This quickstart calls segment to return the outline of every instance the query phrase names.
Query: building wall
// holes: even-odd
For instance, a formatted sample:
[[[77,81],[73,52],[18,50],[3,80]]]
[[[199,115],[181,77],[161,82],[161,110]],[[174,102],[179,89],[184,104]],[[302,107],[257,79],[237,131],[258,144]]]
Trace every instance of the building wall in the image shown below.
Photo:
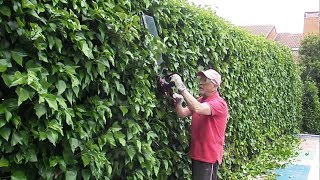
[[[292,52],[294,63],[299,64],[300,63],[299,50],[292,50]]]
[[[305,36],[311,33],[315,34],[320,35],[320,23],[319,12],[305,12],[304,17],[304,30],[303,32],[304,36]]]

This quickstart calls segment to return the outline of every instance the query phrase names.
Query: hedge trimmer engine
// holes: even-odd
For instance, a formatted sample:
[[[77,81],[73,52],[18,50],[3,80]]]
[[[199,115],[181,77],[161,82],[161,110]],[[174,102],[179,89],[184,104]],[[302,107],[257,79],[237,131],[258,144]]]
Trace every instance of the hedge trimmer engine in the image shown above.
[[[165,95],[172,97],[173,93],[174,82],[170,82],[169,78],[171,75],[172,74],[168,75],[163,77],[162,78],[159,74],[157,78],[158,84],[158,86]]]

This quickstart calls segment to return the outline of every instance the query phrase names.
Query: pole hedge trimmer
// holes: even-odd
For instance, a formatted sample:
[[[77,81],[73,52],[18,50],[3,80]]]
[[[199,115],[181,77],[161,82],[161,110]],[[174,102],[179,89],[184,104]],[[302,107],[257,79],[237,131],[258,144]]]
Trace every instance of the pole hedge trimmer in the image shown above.
[[[162,53],[157,61],[157,68],[156,66],[157,72],[157,84],[160,89],[165,95],[170,97],[171,99],[173,92],[172,87],[174,86],[174,82],[170,82],[169,79],[169,77],[173,74],[168,72],[167,68],[161,67],[161,65],[163,62]],[[155,37],[159,37],[158,34],[156,25],[153,17],[145,14],[141,13],[141,20],[144,27],[149,30],[150,33]]]

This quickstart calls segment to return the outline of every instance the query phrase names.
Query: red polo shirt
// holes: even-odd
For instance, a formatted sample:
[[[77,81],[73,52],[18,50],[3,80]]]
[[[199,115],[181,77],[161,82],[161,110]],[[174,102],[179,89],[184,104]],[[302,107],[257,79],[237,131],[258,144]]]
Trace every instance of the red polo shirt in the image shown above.
[[[190,155],[191,159],[210,163],[214,163],[218,160],[219,164],[221,164],[223,155],[223,148],[225,137],[226,124],[227,124],[228,109],[227,104],[224,99],[220,97],[218,92],[206,98],[201,97],[197,100],[202,103],[207,103],[211,107],[211,111],[213,115],[202,115],[194,113],[192,114],[191,131],[191,144]]]

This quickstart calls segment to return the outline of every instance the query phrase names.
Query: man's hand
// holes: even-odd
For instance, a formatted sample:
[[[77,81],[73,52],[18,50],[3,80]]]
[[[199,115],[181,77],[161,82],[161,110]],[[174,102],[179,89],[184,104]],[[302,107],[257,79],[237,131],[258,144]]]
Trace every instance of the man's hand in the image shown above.
[[[182,81],[181,77],[177,74],[173,74],[170,78],[172,78],[169,80],[175,83],[175,85],[180,92],[186,89],[186,87]]]
[[[182,103],[184,99],[185,98],[181,95],[176,93],[174,93],[172,97],[173,97],[175,103],[178,104],[182,104]]]

